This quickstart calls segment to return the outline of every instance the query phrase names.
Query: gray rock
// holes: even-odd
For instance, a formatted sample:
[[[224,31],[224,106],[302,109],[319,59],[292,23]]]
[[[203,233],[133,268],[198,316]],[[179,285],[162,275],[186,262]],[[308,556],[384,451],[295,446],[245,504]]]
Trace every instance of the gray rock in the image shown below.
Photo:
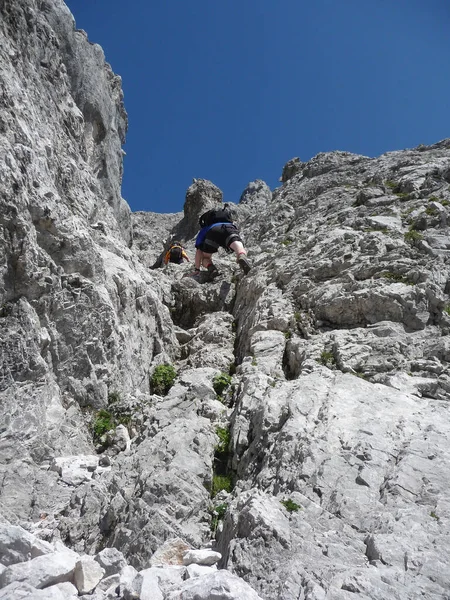
[[[206,566],[210,566],[216,564],[222,557],[220,553],[211,550],[203,549],[198,550],[188,550],[183,556],[183,564],[187,566],[188,565],[194,564]]]
[[[0,523],[0,560],[2,565],[7,566],[17,563],[23,562],[42,555],[48,554],[54,551],[53,547],[45,541],[40,540],[19,526],[14,526]]]
[[[13,582],[24,582],[38,589],[45,588],[62,582],[71,581],[75,570],[76,558],[72,553],[55,552],[34,558],[26,562],[14,564],[6,568],[0,575],[0,588],[5,587]]]
[[[77,562],[75,568],[73,580],[75,585],[78,590],[79,594],[87,594],[93,591],[105,574],[105,570],[91,557],[87,556],[82,556]]]
[[[175,592],[170,593],[167,597],[167,600],[174,600],[178,599],[187,600],[210,600],[212,592],[217,600],[261,600],[260,596],[247,584],[241,579],[226,571],[222,570],[188,580]]]
[[[105,571],[105,577],[108,577],[112,575],[120,572],[127,564],[125,558],[121,552],[115,548],[105,548],[97,554],[94,558],[98,563]]]
[[[152,270],[175,235],[183,241],[192,259],[200,213],[222,203],[222,193],[213,183],[197,178],[187,191],[183,214],[132,214],[120,194],[123,142],[127,123],[119,78],[113,74],[99,46],[88,41],[61,0],[0,1],[0,59],[2,83],[0,158],[0,403],[3,411],[0,432],[0,564],[1,594],[71,596],[70,575],[53,557],[65,555],[73,567],[81,554],[93,555],[106,574],[90,597],[99,600],[144,593],[175,599],[221,597],[278,599],[373,598],[380,600],[445,597],[449,588],[450,531],[448,526],[450,357],[449,140],[370,158],[345,152],[323,152],[305,163],[296,158],[283,168],[282,185],[272,192],[261,179],[250,183],[233,209],[254,268],[246,277],[222,250],[213,258],[221,274],[214,282],[187,277],[193,265],[170,265]],[[183,554],[194,547],[221,553],[220,570],[203,575],[194,566],[183,567]],[[175,385],[157,395],[149,383],[156,366],[175,365]],[[217,378],[225,385],[218,393]]]

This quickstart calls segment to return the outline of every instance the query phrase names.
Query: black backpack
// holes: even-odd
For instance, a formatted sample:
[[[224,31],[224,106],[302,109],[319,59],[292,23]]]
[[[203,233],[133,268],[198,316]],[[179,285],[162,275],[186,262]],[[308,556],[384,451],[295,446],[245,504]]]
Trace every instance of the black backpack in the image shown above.
[[[227,204],[225,204],[224,208],[214,209],[209,210],[201,215],[199,219],[199,224],[201,228],[212,225],[215,223],[233,222],[232,214]]]
[[[178,263],[179,264],[182,260],[182,247],[180,246],[172,246],[170,250],[170,256],[169,261],[174,263]]]

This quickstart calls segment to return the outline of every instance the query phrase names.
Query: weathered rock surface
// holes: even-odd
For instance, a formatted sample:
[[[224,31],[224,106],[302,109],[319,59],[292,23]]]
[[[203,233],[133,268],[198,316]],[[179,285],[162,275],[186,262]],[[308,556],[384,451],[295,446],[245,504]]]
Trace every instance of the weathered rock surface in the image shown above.
[[[222,201],[221,191],[212,183],[198,178],[188,189],[183,214],[131,213],[120,195],[123,141],[127,125],[119,79],[105,62],[101,49],[74,27],[73,18],[61,0],[5,0],[0,3],[0,75],[3,85],[0,107],[0,309],[0,598],[112,598],[314,600],[448,598],[450,542],[449,520],[450,280],[450,140],[371,158],[344,152],[322,153],[305,163],[295,158],[284,167],[280,187],[272,192],[261,179],[249,184],[234,208],[254,268],[245,278],[232,258],[221,251],[214,259],[222,275],[212,283],[187,277],[193,265],[172,265],[150,270],[171,239],[181,238],[192,258],[199,214]],[[167,363],[176,367],[176,379],[167,383]],[[165,386],[151,381],[161,367]]]

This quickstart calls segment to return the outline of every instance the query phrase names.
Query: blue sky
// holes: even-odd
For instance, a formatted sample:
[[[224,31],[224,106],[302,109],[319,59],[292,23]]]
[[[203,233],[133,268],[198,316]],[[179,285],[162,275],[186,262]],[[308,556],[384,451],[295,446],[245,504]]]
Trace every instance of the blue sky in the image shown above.
[[[115,72],[121,75],[129,120],[122,194],[134,211],[175,212],[182,210],[186,190],[194,177],[210,179],[224,191],[224,200],[237,202],[247,182],[261,178],[275,189],[284,164],[295,155],[306,161],[320,151],[345,150],[371,156],[398,149],[433,143],[449,136],[450,58],[450,2],[446,0],[271,0],[131,0],[66,0],[79,28],[86,29],[90,40],[100,44]]]

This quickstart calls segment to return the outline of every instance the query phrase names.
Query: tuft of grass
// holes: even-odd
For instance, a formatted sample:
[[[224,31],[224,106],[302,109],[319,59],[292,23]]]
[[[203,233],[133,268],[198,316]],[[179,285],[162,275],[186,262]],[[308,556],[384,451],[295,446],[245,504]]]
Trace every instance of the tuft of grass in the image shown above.
[[[292,331],[289,330],[284,332],[284,337],[288,340],[292,338]]]
[[[281,501],[281,504],[285,507],[288,512],[296,512],[302,508],[302,507],[293,501],[293,500],[289,498]]]
[[[214,498],[217,494],[223,490],[229,493],[231,492],[233,487],[232,483],[232,479],[230,475],[222,475],[214,474],[213,476],[211,492],[211,497]]]
[[[430,514],[431,517],[437,520],[439,520],[439,516],[433,511],[431,511]]]
[[[219,442],[215,448],[215,452],[221,454],[227,454],[230,442],[230,432],[228,428],[216,427],[216,433],[219,438]]]
[[[389,188],[393,190],[397,188],[398,187],[398,183],[392,180],[386,180],[384,183],[385,187]]]
[[[257,364],[257,360],[256,357],[253,357],[251,365],[255,367],[256,367],[258,363]]]
[[[328,367],[332,366],[336,364],[336,361],[334,356],[333,353],[325,350],[323,350],[320,356],[319,362],[323,365]]]
[[[172,386],[176,377],[176,372],[173,366],[169,364],[163,364],[156,367],[151,377],[150,382],[152,393],[160,395],[166,395]]]
[[[211,530],[214,536],[220,521],[224,519],[228,506],[225,502],[214,507],[211,507],[209,512],[212,518],[211,523]]]
[[[405,192],[395,192],[395,195],[401,200],[402,200],[406,201],[410,199],[410,194]]]
[[[115,421],[112,413],[105,409],[101,409],[95,414],[93,422],[91,426],[92,431],[93,435],[94,441],[99,441],[102,436],[109,431],[115,427]]]
[[[382,273],[382,277],[394,282],[398,283],[402,283],[408,285],[414,285],[414,283],[405,276],[397,273],[390,272]]]
[[[213,382],[213,387],[216,394],[220,397],[222,396],[224,391],[228,388],[231,383],[231,376],[223,372],[214,377]]]
[[[425,213],[429,216],[433,216],[438,214],[438,210],[433,206],[427,206],[426,210],[425,208]]]
[[[293,241],[291,238],[284,238],[286,239],[282,240],[281,244],[285,246],[287,246],[294,242]]]
[[[423,236],[418,231],[414,229],[410,229],[409,231],[404,234],[404,237],[405,241],[413,243],[413,242],[418,241],[423,239]]]
[[[444,199],[441,200],[440,201],[441,205],[444,206],[449,206],[450,204],[450,203],[448,200]]]
[[[450,315],[450,305],[446,305],[448,306],[445,306],[444,311],[446,314]]]
[[[108,403],[109,405],[113,404],[118,403],[121,399],[120,393],[117,391],[113,391],[108,394]]]

